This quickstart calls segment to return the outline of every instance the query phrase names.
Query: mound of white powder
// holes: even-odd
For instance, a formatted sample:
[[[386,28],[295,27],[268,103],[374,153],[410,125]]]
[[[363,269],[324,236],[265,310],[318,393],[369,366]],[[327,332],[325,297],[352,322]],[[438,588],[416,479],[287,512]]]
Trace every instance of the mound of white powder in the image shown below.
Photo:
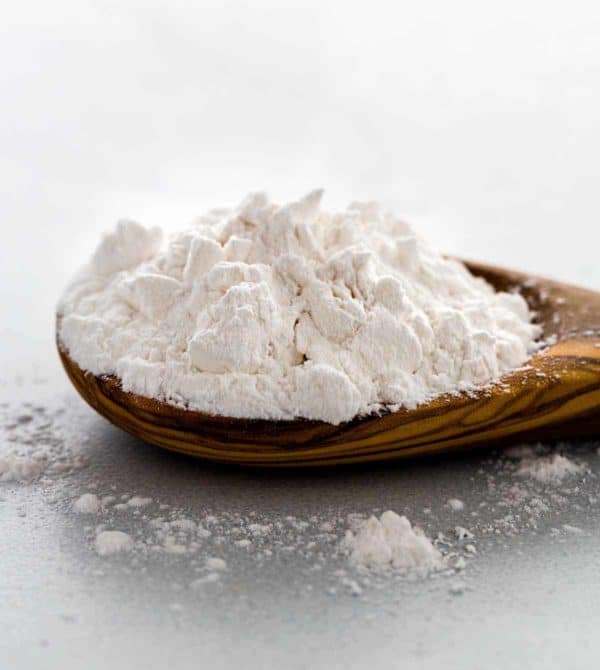
[[[539,331],[522,296],[495,292],[486,282],[471,275],[461,263],[443,258],[402,221],[373,204],[352,204],[345,211],[330,213],[320,210],[321,192],[316,190],[297,202],[279,207],[262,194],[249,195],[235,210],[213,210],[164,243],[161,231],[124,220],[102,241],[89,262],[68,287],[59,305],[61,344],[78,366],[97,375],[110,374],[119,377],[125,390],[217,415],[273,419],[309,418],[335,424],[384,409],[411,408],[438,395],[479,387],[522,365],[534,349]]]
[[[425,573],[443,566],[443,560],[441,554],[428,538],[418,529],[414,529],[407,518],[388,509],[379,519],[373,515],[360,525],[355,532],[348,530],[342,543],[352,562],[359,566],[376,569],[391,568],[402,571],[419,572]]]
[[[517,470],[517,475],[524,477],[529,477],[543,483],[554,482],[559,482],[565,478],[585,472],[585,468],[581,465],[558,453],[553,454],[524,458],[521,462]]]
[[[124,532],[115,530],[105,530],[97,534],[95,541],[95,548],[97,553],[101,556],[106,556],[119,553],[128,552],[132,550],[134,546],[134,542],[130,535]]]
[[[101,502],[95,494],[91,493],[85,493],[76,500],[74,501],[73,506],[74,511],[81,514],[97,514],[101,508]]]

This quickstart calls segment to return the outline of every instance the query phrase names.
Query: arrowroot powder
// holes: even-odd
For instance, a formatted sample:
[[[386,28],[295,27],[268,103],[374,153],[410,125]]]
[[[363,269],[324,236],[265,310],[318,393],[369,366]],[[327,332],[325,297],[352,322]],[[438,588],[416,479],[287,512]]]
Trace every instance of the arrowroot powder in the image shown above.
[[[429,539],[418,529],[414,529],[407,518],[389,510],[382,514],[380,518],[373,516],[359,525],[356,531],[348,530],[342,544],[351,561],[359,566],[376,569],[391,568],[402,571],[416,571],[425,573],[443,567],[442,555]]]
[[[535,349],[540,330],[521,295],[498,292],[458,262],[444,258],[403,221],[372,203],[351,205],[344,211],[329,213],[320,208],[322,191],[313,191],[298,201],[280,207],[262,193],[249,195],[235,210],[213,210],[164,242],[161,230],[122,220],[100,243],[91,259],[67,288],[59,304],[61,346],[80,367],[97,375],[117,375],[125,390],[214,415],[278,420],[304,418],[337,424],[359,416],[403,407],[412,408],[440,394],[471,390],[498,379],[503,373],[521,366]]]

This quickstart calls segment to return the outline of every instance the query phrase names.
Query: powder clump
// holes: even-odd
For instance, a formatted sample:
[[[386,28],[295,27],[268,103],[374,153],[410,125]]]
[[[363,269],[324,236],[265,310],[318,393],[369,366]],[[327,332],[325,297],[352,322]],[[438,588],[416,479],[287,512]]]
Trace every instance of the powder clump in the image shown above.
[[[407,518],[389,510],[382,514],[380,518],[373,516],[359,525],[355,531],[348,530],[342,544],[343,548],[349,555],[350,561],[360,567],[375,569],[393,568],[400,571],[422,573],[427,573],[443,566],[442,555],[429,539],[418,529],[413,527]]]
[[[95,539],[95,551],[101,556],[106,556],[131,551],[134,547],[134,542],[131,536],[123,531],[113,530],[106,530],[99,533]]]
[[[78,499],[74,501],[73,506],[74,511],[81,514],[97,514],[101,509],[102,505],[100,499],[94,493],[86,493],[81,495]]]
[[[519,465],[516,472],[517,476],[531,478],[543,483],[559,482],[568,477],[583,473],[585,468],[581,465],[558,453],[548,455],[528,457],[523,459]]]
[[[362,415],[405,407],[412,408],[436,396],[476,388],[523,364],[535,349],[539,328],[531,323],[531,313],[520,294],[495,292],[484,280],[472,276],[462,263],[445,258],[428,245],[409,225],[373,203],[353,203],[344,211],[329,214],[320,208],[321,191],[314,191],[298,201],[282,206],[272,203],[265,194],[251,194],[234,210],[212,210],[163,244],[161,232],[126,220],[102,240],[91,261],[68,286],[59,305],[61,346],[80,367],[97,375],[116,375],[127,391],[212,414],[277,420],[307,418],[336,424]]]
[[[0,481],[5,482],[28,482],[40,476],[45,470],[47,465],[45,460],[32,456],[19,456],[10,454],[4,457],[0,457]]]

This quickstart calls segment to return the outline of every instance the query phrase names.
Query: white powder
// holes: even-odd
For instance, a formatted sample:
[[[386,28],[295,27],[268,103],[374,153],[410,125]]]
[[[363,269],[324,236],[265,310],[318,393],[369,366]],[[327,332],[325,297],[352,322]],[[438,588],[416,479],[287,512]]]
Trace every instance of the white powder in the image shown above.
[[[206,566],[209,570],[216,571],[222,571],[227,569],[227,565],[226,561],[220,558],[216,557],[209,557],[206,561]]]
[[[585,534],[583,530],[579,527],[568,524],[563,524],[562,526],[563,530],[569,533],[576,535],[581,535]]]
[[[189,587],[193,590],[201,589],[207,585],[217,583],[220,579],[220,575],[216,572],[209,572],[208,574],[191,582]]]
[[[456,526],[454,529],[454,534],[457,540],[462,541],[466,539],[472,539],[474,536],[472,532],[465,528],[461,526]]]
[[[134,542],[130,535],[121,531],[109,530],[99,532],[95,539],[95,550],[100,556],[104,556],[131,551],[134,547]]]
[[[384,409],[412,407],[439,394],[470,389],[493,381],[505,372],[523,364],[533,350],[539,328],[531,324],[528,307],[520,295],[496,292],[485,282],[472,276],[461,263],[443,258],[402,221],[372,204],[351,204],[347,210],[331,214],[320,210],[321,191],[314,191],[298,202],[276,206],[263,194],[249,195],[236,210],[213,210],[162,245],[160,231],[125,221],[104,238],[91,260],[68,287],[59,305],[61,345],[81,367],[94,373],[119,376],[125,390],[218,415],[275,419],[308,418],[337,423]]]
[[[73,509],[77,512],[83,514],[97,514],[101,508],[101,502],[96,494],[89,493],[85,493],[78,498],[73,504]]]
[[[134,496],[128,500],[127,505],[130,507],[138,508],[147,506],[153,502],[153,499],[148,497]]]
[[[582,473],[584,470],[584,466],[580,465],[560,454],[556,453],[545,456],[531,457],[523,459],[517,470],[517,476],[532,478],[543,483],[558,482],[567,477]]]
[[[7,482],[28,482],[38,477],[45,471],[47,463],[44,459],[36,456],[18,456],[14,454],[10,454],[5,457],[0,459],[0,481]]]
[[[120,552],[129,552],[125,559],[111,565],[111,569],[135,570],[144,575],[154,560],[177,571],[178,589],[187,584],[191,590],[220,589],[236,578],[240,570],[276,570],[280,560],[288,563],[291,554],[308,563],[292,577],[307,591],[320,584],[327,593],[360,597],[386,587],[398,579],[432,576],[458,577],[469,579],[471,563],[481,559],[494,547],[506,546],[508,539],[528,529],[546,533],[557,542],[575,541],[587,532],[583,525],[576,525],[585,507],[598,503],[577,481],[574,486],[554,479],[542,486],[536,479],[517,477],[522,461],[551,458],[563,449],[560,445],[554,448],[539,444],[511,451],[512,459],[492,458],[473,481],[474,497],[470,504],[468,528],[454,525],[453,517],[467,508],[458,498],[449,498],[439,510],[428,508],[428,523],[440,524],[432,541],[406,519],[390,511],[368,519],[364,512],[342,515],[333,511],[303,518],[253,510],[247,512],[196,510],[191,507],[179,508],[153,500],[154,513],[140,513],[137,504],[119,503],[123,509],[109,503],[116,501],[150,500],[142,495],[119,492],[111,485],[114,495],[103,495],[102,485],[92,481],[87,486],[88,492],[78,498],[73,506],[93,509],[97,493],[101,525],[83,527],[86,538],[95,542],[96,551],[105,556]],[[568,519],[555,516],[570,498],[572,502]],[[109,529],[120,525],[129,529],[129,536]],[[445,534],[440,527],[452,530]],[[348,565],[339,564],[343,557]],[[347,523],[350,529],[343,535]]]
[[[85,441],[78,432],[78,416],[72,414],[66,418],[63,406],[47,407],[27,402],[13,408],[7,404],[0,408],[0,482],[28,484],[41,478],[45,480],[70,474],[86,466],[86,459],[79,451]]]
[[[413,529],[409,520],[388,509],[379,519],[373,515],[358,527],[357,531],[348,530],[344,539],[343,545],[353,563],[370,568],[385,568],[390,567],[403,571],[428,572],[442,566],[443,562],[441,554],[428,538],[418,529]]]
[[[455,498],[452,498],[447,501],[447,505],[454,511],[461,511],[465,508],[464,502],[459,499]]]
[[[253,523],[248,526],[248,529],[252,535],[259,537],[268,535],[271,531],[272,527],[270,525],[264,524]]]

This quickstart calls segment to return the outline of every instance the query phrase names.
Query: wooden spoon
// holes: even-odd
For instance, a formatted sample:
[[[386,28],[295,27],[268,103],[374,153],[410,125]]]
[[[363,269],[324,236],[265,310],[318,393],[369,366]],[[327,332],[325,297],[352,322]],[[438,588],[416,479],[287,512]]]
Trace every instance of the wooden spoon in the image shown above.
[[[556,342],[533,357],[525,367],[504,376],[499,382],[469,394],[445,395],[414,409],[361,418],[336,426],[322,422],[305,420],[277,421],[229,418],[185,410],[159,401],[123,391],[117,378],[110,376],[97,377],[79,368],[57,342],[62,363],[74,387],[90,405],[114,424],[147,442],[172,450],[217,461],[266,466],[308,466],[373,461],[462,449],[536,440],[600,435],[600,293],[500,268],[467,262],[472,273],[484,278],[500,291],[519,290],[536,313],[545,338],[554,338]]]

